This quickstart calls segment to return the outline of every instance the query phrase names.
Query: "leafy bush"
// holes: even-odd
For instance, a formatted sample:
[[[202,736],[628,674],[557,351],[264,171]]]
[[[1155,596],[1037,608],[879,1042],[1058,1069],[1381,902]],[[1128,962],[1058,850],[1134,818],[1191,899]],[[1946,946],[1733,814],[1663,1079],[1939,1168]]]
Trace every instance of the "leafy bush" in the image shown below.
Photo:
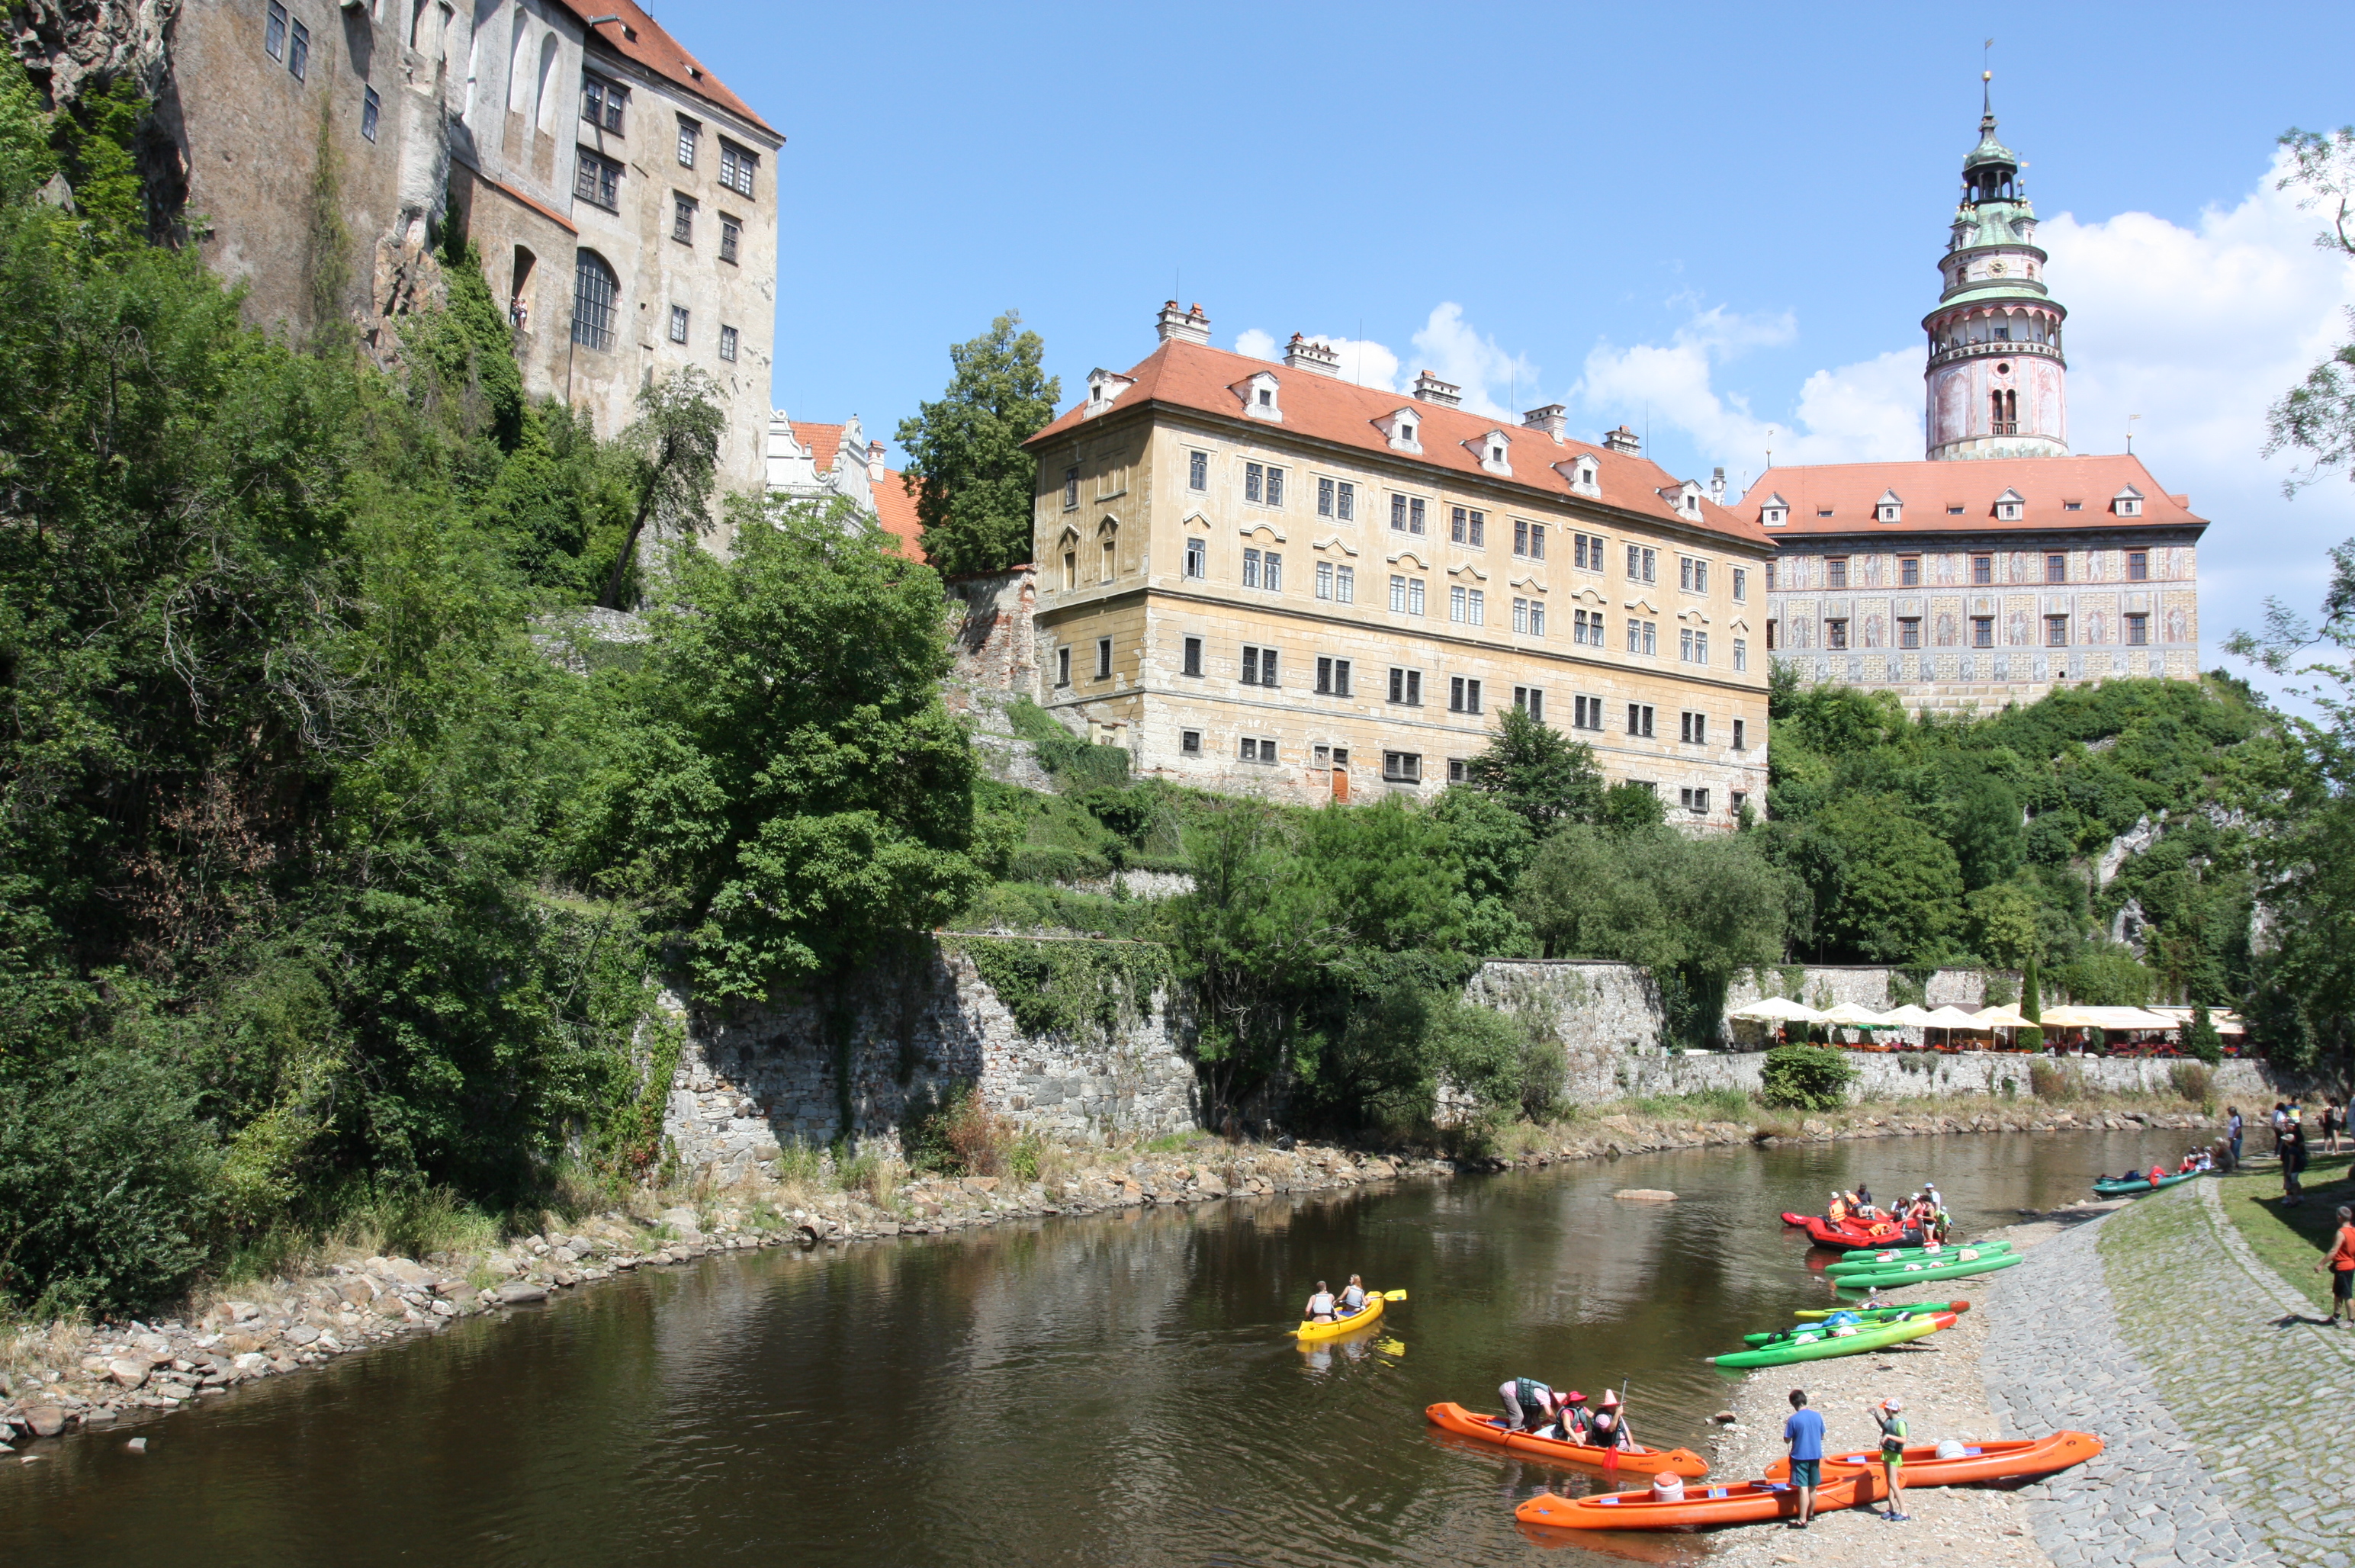
[[[1849,1088],[1858,1075],[1858,1070],[1842,1051],[1812,1046],[1788,1045],[1769,1050],[1762,1065],[1760,1100],[1764,1104],[1806,1110],[1828,1110],[1845,1104]]]
[[[0,1091],[0,1295],[47,1314],[78,1309],[106,1313],[140,1311],[181,1291],[205,1261],[217,1236],[220,1155],[212,1127],[197,1118],[196,1088],[155,1056],[111,1041],[83,1047],[12,1079]]]
[[[2205,1106],[2213,1097],[2213,1075],[2208,1064],[2193,1061],[2179,1061],[2170,1065],[2169,1075],[2170,1085],[2178,1095],[2188,1103]]]
[[[2083,1099],[2086,1093],[2082,1073],[2075,1069],[2056,1061],[2040,1061],[2030,1063],[2029,1074],[2031,1092],[2038,1099],[2058,1102]]]

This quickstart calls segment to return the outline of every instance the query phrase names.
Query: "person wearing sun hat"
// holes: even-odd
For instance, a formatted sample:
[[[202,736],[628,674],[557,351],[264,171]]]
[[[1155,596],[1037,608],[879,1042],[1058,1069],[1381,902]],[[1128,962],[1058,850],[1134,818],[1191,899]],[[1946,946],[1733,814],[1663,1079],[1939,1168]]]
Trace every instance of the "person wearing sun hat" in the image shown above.
[[[1574,1389],[1559,1395],[1555,1421],[1550,1426],[1540,1430],[1539,1435],[1585,1445],[1590,1440],[1591,1416],[1584,1407],[1587,1396]]]
[[[1884,1520],[1893,1522],[1907,1521],[1911,1517],[1902,1511],[1903,1452],[1909,1428],[1902,1415],[1903,1401],[1892,1395],[1876,1404],[1867,1403],[1881,1429],[1880,1456],[1890,1494]]]
[[[1623,1449],[1633,1448],[1636,1445],[1626,1425],[1622,1400],[1616,1392],[1606,1388],[1600,1397],[1597,1409],[1592,1419],[1590,1443],[1596,1446]]]

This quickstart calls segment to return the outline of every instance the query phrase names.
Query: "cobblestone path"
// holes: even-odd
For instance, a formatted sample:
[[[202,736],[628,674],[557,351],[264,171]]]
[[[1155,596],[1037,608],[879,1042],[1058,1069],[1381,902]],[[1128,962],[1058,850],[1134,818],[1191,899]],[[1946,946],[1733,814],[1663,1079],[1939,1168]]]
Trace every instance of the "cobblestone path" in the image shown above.
[[[2259,1259],[2225,1216],[2214,1184],[2202,1180],[2146,1200],[2108,1221],[2099,1244],[2123,1336],[2156,1374],[2158,1396],[2194,1437],[2210,1473],[2234,1500],[2237,1513],[2264,1537],[2286,1563],[2342,1568],[2355,1563],[2355,1456],[2348,1441],[2348,1423],[2355,1409],[2355,1333],[2321,1326],[2315,1307]]]
[[[2034,1247],[1990,1296],[1987,1345],[1980,1364],[1991,1409],[2009,1430],[2028,1436],[2068,1427],[2101,1434],[2107,1448],[2097,1459],[2019,1490],[2037,1539],[2057,1568],[2244,1568],[2282,1563],[2262,1530],[2235,1513],[2222,1477],[2211,1471],[2196,1444],[2160,1401],[2152,1368],[2121,1333],[2099,1242],[2104,1229],[2135,1213],[2128,1210],[2081,1226]],[[2200,1300],[2201,1292],[2172,1273],[2190,1262],[2173,1247],[2158,1264],[2171,1281],[2158,1294],[2160,1301]],[[2211,1362],[2206,1375],[2237,1384]],[[2244,1298],[2253,1293],[2243,1276],[2234,1287]],[[2202,1320],[2214,1323],[2230,1313],[2211,1310]],[[2278,1435],[2270,1418],[2250,1424]]]

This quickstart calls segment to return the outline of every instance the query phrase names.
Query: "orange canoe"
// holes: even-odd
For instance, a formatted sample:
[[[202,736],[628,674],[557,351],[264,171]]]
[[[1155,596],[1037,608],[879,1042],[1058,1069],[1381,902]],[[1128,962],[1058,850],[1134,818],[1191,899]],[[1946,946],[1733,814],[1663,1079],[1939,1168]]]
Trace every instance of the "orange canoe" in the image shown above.
[[[2036,1439],[2001,1440],[1966,1445],[1962,1458],[1939,1459],[1934,1445],[1908,1446],[1904,1451],[1903,1481],[1909,1487],[1954,1485],[2048,1474],[2087,1461],[2105,1450],[2104,1441],[2092,1434],[2064,1430]],[[1874,1450],[1826,1456],[1825,1475],[1864,1473],[1866,1500],[1877,1499],[1886,1490],[1879,1452]],[[1778,1480],[1788,1477],[1788,1460],[1780,1458],[1768,1467],[1767,1477]]]
[[[1525,1457],[1554,1460],[1610,1469],[1609,1451],[1602,1447],[1540,1437],[1529,1433],[1505,1430],[1498,1418],[1476,1414],[1452,1402],[1427,1406],[1427,1420],[1451,1433],[1490,1443]],[[1708,1462],[1686,1448],[1661,1451],[1639,1446],[1617,1451],[1616,1469],[1636,1474],[1673,1473],[1689,1479],[1706,1474]]]
[[[1761,1480],[1717,1486],[1688,1486],[1683,1499],[1671,1502],[1655,1501],[1649,1488],[1575,1498],[1543,1493],[1518,1506],[1514,1515],[1520,1523],[1560,1529],[1601,1530],[1656,1530],[1711,1527],[1796,1517],[1798,1498],[1788,1483]],[[1852,1506],[1859,1500],[1862,1474],[1851,1471],[1826,1480],[1814,1490],[1813,1511],[1819,1514]]]

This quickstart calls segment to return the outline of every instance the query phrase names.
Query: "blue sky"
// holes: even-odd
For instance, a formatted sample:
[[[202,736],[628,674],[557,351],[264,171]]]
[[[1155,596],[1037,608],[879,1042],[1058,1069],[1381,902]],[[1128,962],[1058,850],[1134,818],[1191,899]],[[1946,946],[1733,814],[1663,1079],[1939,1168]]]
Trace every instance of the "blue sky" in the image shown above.
[[[2129,415],[2153,472],[2210,518],[2202,627],[2211,646],[2273,592],[2314,600],[2325,546],[2355,533],[2355,486],[2333,480],[2285,502],[2281,464],[2260,461],[2264,406],[2324,349],[2355,296],[2355,268],[2307,245],[2316,220],[2269,190],[2275,134],[2355,121],[2355,11],[2060,5],[1991,21],[1988,7],[1452,7],[1425,5],[764,6],[672,0],[659,18],[783,133],[775,403],[805,419],[861,418],[883,434],[946,380],[946,347],[1013,305],[1042,334],[1069,403],[1092,365],[1125,368],[1152,349],[1151,314],[1174,291],[1206,306],[1221,347],[1307,333],[1364,340],[1367,374],[1434,367],[1492,404],[1569,403],[1575,431],[1634,424],[1672,473],[1754,477],[1770,437],[1785,461],[1919,455],[1920,335],[1964,154],[1976,138],[1983,40],[1992,32],[1999,133],[2026,160],[2056,293],[2072,310],[2072,445],[2117,451]]]

